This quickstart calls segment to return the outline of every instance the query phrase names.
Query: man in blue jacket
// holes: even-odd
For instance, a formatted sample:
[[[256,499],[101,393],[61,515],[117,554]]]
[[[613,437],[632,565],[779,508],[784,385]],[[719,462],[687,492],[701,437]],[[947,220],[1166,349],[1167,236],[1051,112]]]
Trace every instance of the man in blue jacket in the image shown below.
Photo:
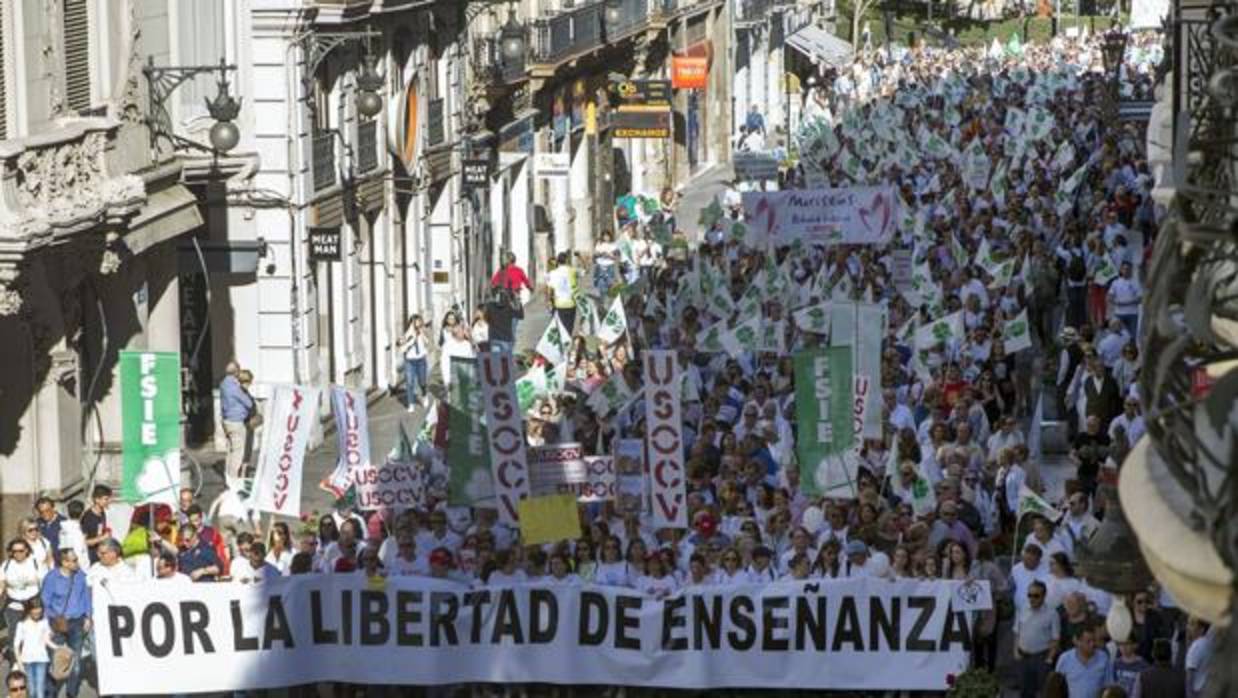
[[[48,572],[43,581],[41,592],[41,599],[48,622],[53,631],[53,639],[56,644],[68,647],[75,654],[70,672],[64,681],[66,698],[76,698],[81,682],[81,653],[86,638],[92,627],[92,606],[91,591],[87,585],[85,573],[80,570],[77,554],[71,547],[60,551],[60,562],[58,567]]]

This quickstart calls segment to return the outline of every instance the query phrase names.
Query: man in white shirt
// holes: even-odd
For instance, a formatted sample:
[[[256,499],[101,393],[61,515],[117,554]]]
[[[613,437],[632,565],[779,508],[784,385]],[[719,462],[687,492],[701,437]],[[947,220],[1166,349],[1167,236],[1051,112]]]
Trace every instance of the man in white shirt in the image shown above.
[[[1033,582],[1039,582],[1047,587],[1049,577],[1048,566],[1043,563],[1042,551],[1040,547],[1034,543],[1024,546],[1021,561],[1011,568],[1011,579],[1014,592],[1013,598],[1016,608],[1021,610],[1029,606],[1028,595]]]
[[[1116,364],[1121,357],[1122,349],[1133,340],[1122,321],[1116,317],[1110,320],[1106,331],[1098,342],[1096,348],[1103,364],[1110,369]]]
[[[1124,262],[1119,269],[1119,276],[1110,283],[1108,294],[1108,299],[1115,317],[1123,323],[1132,337],[1138,337],[1138,322],[1143,290],[1138,280],[1133,277],[1132,268],[1130,262]]]
[[[416,549],[424,551],[432,551],[439,548],[445,548],[455,556],[462,543],[460,536],[447,528],[447,522],[446,513],[441,510],[434,510],[429,517],[429,530],[423,531],[416,536]]]
[[[97,562],[91,565],[87,573],[87,583],[93,589],[103,586],[112,581],[121,581],[132,580],[137,578],[133,568],[126,564],[121,556],[121,546],[115,539],[108,539],[98,544],[97,553],[99,558]]]
[[[847,542],[845,549],[847,560],[842,566],[841,575],[848,578],[877,578],[884,577],[889,568],[888,559],[884,564],[874,556],[870,556],[868,546],[861,540],[852,540]]]
[[[1001,451],[1023,444],[1024,440],[1023,434],[1016,427],[1016,419],[1008,414],[1002,421],[998,430],[990,435],[986,444],[987,456],[990,460],[996,460]]]
[[[1063,544],[1067,552],[1073,559],[1075,542],[1089,540],[1099,527],[1099,522],[1089,511],[1087,495],[1082,492],[1074,492],[1068,500],[1068,514],[1063,520]]]
[[[1137,398],[1129,396],[1125,399],[1123,413],[1113,419],[1107,429],[1111,439],[1116,439],[1117,430],[1121,428],[1125,433],[1128,445],[1133,446],[1146,431],[1146,426],[1144,418],[1140,413],[1140,405]]]
[[[260,542],[252,542],[246,553],[233,561],[230,571],[234,582],[245,584],[260,584],[281,577],[279,570],[265,560],[266,552],[264,544]]]

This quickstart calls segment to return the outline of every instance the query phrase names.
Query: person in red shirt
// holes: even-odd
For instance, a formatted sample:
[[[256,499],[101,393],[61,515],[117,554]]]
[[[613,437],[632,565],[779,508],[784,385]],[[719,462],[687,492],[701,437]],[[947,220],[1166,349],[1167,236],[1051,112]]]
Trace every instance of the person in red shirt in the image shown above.
[[[516,256],[510,251],[504,253],[504,266],[493,275],[490,284],[492,288],[504,288],[509,290],[514,294],[518,294],[521,288],[526,288],[531,292],[535,290],[526,274],[516,263]]]
[[[519,323],[523,318],[523,310],[519,295],[521,288],[527,288],[530,292],[534,292],[534,287],[524,271],[517,265],[514,253],[508,251],[503,253],[504,266],[493,275],[490,284],[492,289],[501,289],[497,302],[511,302],[513,313],[511,335],[514,342],[519,339],[518,330]],[[501,298],[508,295],[507,299]]]

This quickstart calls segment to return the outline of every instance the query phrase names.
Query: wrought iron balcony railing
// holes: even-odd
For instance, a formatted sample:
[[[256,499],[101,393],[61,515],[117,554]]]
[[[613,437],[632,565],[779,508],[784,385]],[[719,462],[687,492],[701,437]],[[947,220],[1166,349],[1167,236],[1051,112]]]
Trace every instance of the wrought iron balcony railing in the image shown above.
[[[581,54],[601,45],[602,35],[602,22],[604,7],[601,2],[592,2],[566,10],[552,17],[535,20],[533,24],[533,48],[532,55],[535,62],[546,64],[557,63],[573,56]]]
[[[426,124],[427,146],[432,147],[443,144],[446,140],[445,117],[445,104],[443,98],[429,100]]]
[[[609,23],[605,28],[607,41],[613,41],[626,35],[648,24],[649,18],[649,0],[619,0],[618,19],[612,27]]]
[[[335,132],[329,130],[315,133],[312,138],[312,171],[314,192],[320,192],[325,191],[337,183],[335,141]]]
[[[773,0],[737,0],[736,5],[736,10],[735,23],[742,25],[750,25],[760,23],[766,20],[773,6]]]

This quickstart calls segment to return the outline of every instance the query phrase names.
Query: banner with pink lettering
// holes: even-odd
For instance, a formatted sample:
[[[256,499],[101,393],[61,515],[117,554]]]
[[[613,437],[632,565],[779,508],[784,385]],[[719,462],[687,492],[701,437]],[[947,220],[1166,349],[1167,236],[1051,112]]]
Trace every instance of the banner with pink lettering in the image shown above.
[[[485,411],[492,477],[500,522],[513,525],[518,522],[518,502],[531,495],[522,419],[515,388],[515,372],[511,353],[483,352],[477,358]]]
[[[339,498],[344,496],[353,481],[354,470],[368,468],[373,464],[371,460],[366,397],[364,391],[347,389],[333,384],[330,389],[333,416],[336,422],[339,455],[335,469],[322,484]]]
[[[264,431],[251,502],[252,509],[292,517],[299,517],[301,509],[302,478],[305,452],[310,430],[316,415],[319,393],[319,388],[303,386],[279,385],[274,387],[263,427]]]
[[[655,528],[670,527],[687,528],[686,483],[682,415],[680,401],[680,372],[675,351],[651,350],[644,353],[644,374],[645,378],[647,466],[651,490],[653,524]]]

